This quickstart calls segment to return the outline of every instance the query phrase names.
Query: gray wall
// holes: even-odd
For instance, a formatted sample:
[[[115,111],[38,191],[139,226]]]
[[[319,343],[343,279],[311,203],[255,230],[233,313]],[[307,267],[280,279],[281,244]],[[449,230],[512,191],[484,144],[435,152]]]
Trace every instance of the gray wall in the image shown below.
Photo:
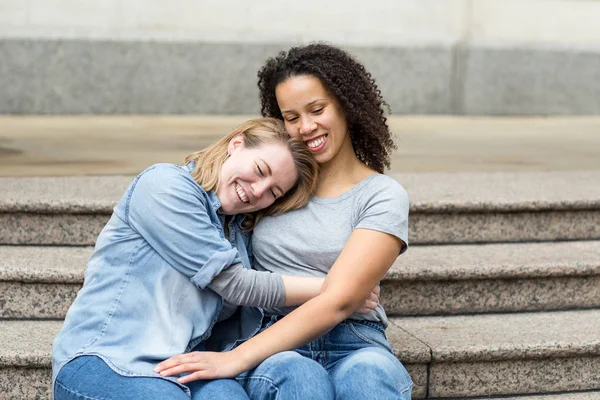
[[[600,1],[560,0],[417,0],[385,1],[329,0],[325,8],[322,1],[285,2],[270,0],[248,2],[240,0],[202,1],[133,0],[129,1],[5,0],[0,3],[0,114],[257,114],[256,72],[265,59],[294,44],[324,40],[344,47],[363,61],[376,79],[394,114],[538,115],[551,114],[600,114],[600,15]]]

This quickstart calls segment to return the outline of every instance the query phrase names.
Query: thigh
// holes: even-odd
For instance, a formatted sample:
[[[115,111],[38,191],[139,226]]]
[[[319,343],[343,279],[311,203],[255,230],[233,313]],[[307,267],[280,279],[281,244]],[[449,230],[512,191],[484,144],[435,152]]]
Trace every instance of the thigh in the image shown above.
[[[385,349],[378,346],[371,346],[350,352],[342,358],[339,359],[331,369],[330,373],[335,389],[336,399],[352,400],[387,399],[404,399],[409,400],[411,397],[412,381],[407,371],[395,356]]]
[[[191,391],[192,396],[191,397],[192,400],[210,400],[214,399],[249,400],[249,398],[244,389],[235,379],[219,379],[215,380],[200,380],[191,382],[186,384]]]
[[[56,379],[54,390],[54,400],[61,400],[83,399],[90,400],[100,399],[107,400],[124,400],[159,399],[190,400],[182,388],[176,384],[160,378],[132,377],[125,377],[113,371],[101,358],[94,356],[82,356],[71,361],[62,368]]]
[[[254,369],[241,375],[237,379],[244,388],[251,399],[256,400],[307,400],[312,399],[325,400],[334,398],[333,385],[329,376],[323,367],[316,362],[292,351],[286,351],[270,357]]]

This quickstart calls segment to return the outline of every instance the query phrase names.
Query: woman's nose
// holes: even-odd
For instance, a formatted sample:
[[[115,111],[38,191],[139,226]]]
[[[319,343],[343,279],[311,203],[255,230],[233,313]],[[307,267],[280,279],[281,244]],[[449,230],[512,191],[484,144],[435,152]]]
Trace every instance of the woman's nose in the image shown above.
[[[307,118],[306,118],[301,121],[300,132],[302,135],[306,135],[312,133],[316,128],[316,124],[311,119]]]
[[[267,189],[267,187],[266,183],[264,179],[261,179],[260,181],[253,184],[252,187],[253,192],[254,196],[258,199],[261,198]]]

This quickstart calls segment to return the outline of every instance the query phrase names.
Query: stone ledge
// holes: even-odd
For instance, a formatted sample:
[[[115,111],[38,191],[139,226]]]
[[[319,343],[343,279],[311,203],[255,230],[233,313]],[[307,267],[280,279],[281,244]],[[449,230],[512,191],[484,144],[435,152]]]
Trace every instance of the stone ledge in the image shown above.
[[[407,189],[411,202],[411,213],[428,214],[485,212],[509,213],[535,211],[600,210],[600,171],[561,171],[557,172],[483,173],[437,173],[389,174]],[[70,213],[109,213],[134,177],[123,176],[96,176],[94,177],[0,178],[0,186],[4,189],[0,195],[0,212]]]
[[[581,356],[600,356],[600,309],[588,310],[560,311],[551,312],[438,317],[392,318],[391,322],[431,347],[432,363],[457,362],[468,362],[556,358],[565,358]]]
[[[420,281],[425,280],[465,280],[503,278],[509,279],[539,277],[587,276],[600,274],[600,241],[574,241],[566,242],[517,243],[448,245],[444,246],[411,246],[408,252],[398,258],[386,276],[384,280]]]

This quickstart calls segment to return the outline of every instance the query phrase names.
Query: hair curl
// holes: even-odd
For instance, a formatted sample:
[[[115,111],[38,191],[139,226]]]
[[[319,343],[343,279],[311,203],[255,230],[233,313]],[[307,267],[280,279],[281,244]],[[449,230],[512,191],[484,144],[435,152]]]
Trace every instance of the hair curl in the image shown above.
[[[275,93],[277,85],[291,77],[303,75],[310,75],[318,78],[327,90],[336,97],[345,115],[353,147],[358,159],[377,172],[383,173],[385,168],[390,168],[390,157],[392,150],[396,148],[385,117],[384,106],[389,112],[389,105],[384,101],[372,75],[353,56],[341,49],[324,43],[314,43],[305,46],[293,47],[286,52],[282,51],[275,57],[269,58],[258,73],[258,85],[260,94],[261,112],[263,116],[283,119],[277,101]]]

